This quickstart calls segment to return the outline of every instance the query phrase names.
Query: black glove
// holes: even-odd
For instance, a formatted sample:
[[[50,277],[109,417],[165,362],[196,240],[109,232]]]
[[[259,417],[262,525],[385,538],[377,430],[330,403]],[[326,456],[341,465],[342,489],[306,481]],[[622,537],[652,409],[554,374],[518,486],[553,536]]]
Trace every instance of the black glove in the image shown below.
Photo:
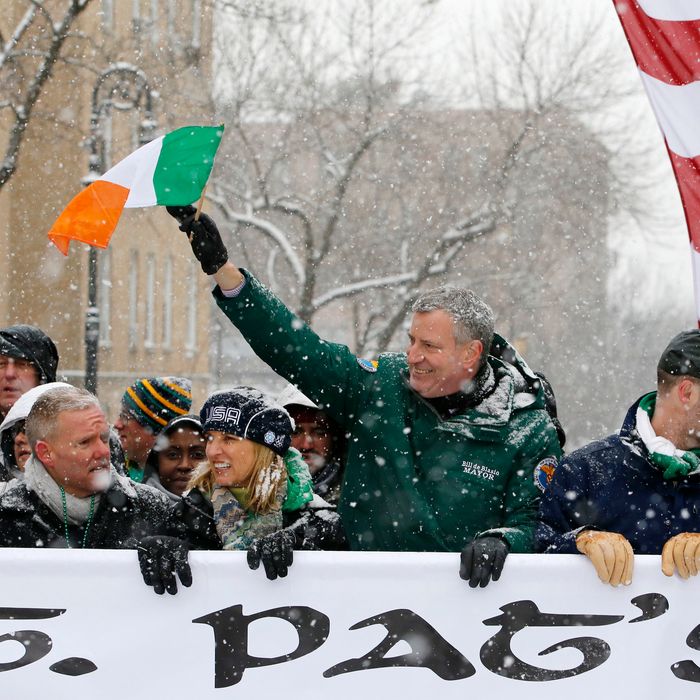
[[[509,548],[506,541],[498,537],[484,536],[475,539],[464,548],[461,553],[460,576],[463,580],[468,580],[470,587],[474,588],[478,586],[485,587],[491,579],[497,581],[500,577]]]
[[[199,220],[194,220],[196,209],[191,205],[186,206],[172,206],[166,207],[168,213],[176,219],[180,224],[179,228],[187,234],[195,256],[199,261],[204,272],[208,275],[215,274],[228,260],[228,254],[215,223],[207,214],[201,214]]]
[[[251,569],[257,570],[262,559],[266,575],[269,580],[274,580],[278,577],[287,577],[288,568],[293,563],[293,554],[296,542],[296,537],[291,531],[283,529],[254,541],[248,550],[247,557],[248,564]]]
[[[176,573],[184,587],[189,587],[192,583],[192,575],[188,560],[188,547],[187,543],[175,537],[161,536],[150,536],[142,539],[137,546],[139,562],[144,582],[149,586],[153,586],[155,593],[161,595],[165,590],[172,595],[177,593]]]

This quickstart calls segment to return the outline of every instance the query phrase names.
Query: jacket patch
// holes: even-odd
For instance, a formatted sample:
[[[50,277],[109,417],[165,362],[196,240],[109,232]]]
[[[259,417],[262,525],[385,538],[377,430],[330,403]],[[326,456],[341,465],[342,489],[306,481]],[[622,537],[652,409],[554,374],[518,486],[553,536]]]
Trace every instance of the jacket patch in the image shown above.
[[[487,467],[466,460],[462,462],[463,473],[477,476],[489,481],[494,481],[494,478],[500,475],[499,470]]]
[[[356,358],[358,364],[361,368],[367,372],[371,373],[375,373],[377,370],[378,362],[369,360],[362,358]]]
[[[538,463],[534,469],[533,476],[535,485],[543,492],[544,492],[551,482],[558,463],[556,459],[550,456],[545,458]]]

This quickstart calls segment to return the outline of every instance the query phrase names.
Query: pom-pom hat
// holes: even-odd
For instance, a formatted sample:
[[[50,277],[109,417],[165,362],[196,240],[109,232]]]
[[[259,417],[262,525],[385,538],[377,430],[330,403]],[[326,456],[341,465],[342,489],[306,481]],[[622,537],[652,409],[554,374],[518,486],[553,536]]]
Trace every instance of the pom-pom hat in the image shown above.
[[[218,431],[247,439],[267,447],[280,456],[284,456],[290,446],[293,423],[287,411],[272,399],[256,389],[249,387],[236,387],[230,390],[218,392],[209,397],[203,406],[200,415],[204,431]]]
[[[152,377],[138,380],[126,390],[122,398],[122,404],[124,408],[141,426],[149,427],[156,435],[175,417],[185,415],[189,412],[192,403],[191,384],[189,379],[177,377]]]

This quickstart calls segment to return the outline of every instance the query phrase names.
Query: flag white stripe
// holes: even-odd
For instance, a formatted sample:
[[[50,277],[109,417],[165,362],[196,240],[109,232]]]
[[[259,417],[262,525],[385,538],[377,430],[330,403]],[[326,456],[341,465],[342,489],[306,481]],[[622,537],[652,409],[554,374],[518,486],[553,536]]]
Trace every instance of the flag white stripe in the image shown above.
[[[700,19],[700,6],[698,0],[637,0],[640,7],[647,15],[656,19],[671,21],[684,21]],[[627,2],[633,2],[633,0],[617,0],[618,7],[623,5]]]
[[[699,320],[700,318],[700,253],[693,247],[691,242],[691,260],[693,275],[694,291],[695,297],[696,315]]]
[[[700,131],[698,120],[700,113],[700,82],[696,82],[685,85],[669,85],[650,76],[640,70],[640,74],[654,112],[670,149],[677,155],[688,158],[692,158],[700,155]]]
[[[117,184],[129,189],[129,195],[125,204],[125,208],[133,208],[157,205],[156,195],[153,183],[154,174],[163,143],[163,137],[161,136],[139,148],[105,173],[100,179]]]

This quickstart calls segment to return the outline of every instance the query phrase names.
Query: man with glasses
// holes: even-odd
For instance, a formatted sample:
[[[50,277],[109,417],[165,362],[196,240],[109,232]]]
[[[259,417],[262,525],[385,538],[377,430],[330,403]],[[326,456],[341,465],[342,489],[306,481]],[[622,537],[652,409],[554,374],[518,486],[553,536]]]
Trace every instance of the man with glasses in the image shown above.
[[[120,414],[114,426],[119,436],[125,455],[127,473],[134,482],[142,483],[146,477],[146,462],[159,434],[172,419],[189,413],[192,403],[191,384],[188,379],[177,377],[154,377],[139,379],[126,390],[122,398]]]
[[[56,347],[50,337],[37,327],[21,324],[0,329],[0,419],[5,417],[8,411],[21,396],[33,387],[55,381],[59,358]]]

